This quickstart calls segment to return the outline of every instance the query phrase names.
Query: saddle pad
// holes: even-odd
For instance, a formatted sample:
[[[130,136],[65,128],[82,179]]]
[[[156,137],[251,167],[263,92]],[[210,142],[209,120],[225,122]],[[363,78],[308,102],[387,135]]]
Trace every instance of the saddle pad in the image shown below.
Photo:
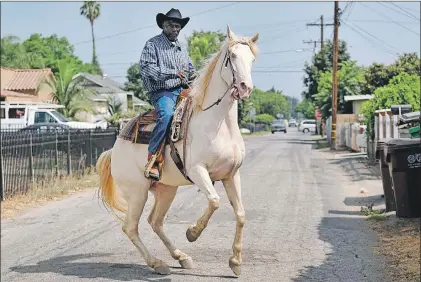
[[[149,144],[151,134],[153,130],[156,125],[154,114],[154,110],[145,113],[133,118],[124,126],[119,135],[119,137],[123,139],[132,141],[133,143],[142,144]]]
[[[133,118],[124,126],[119,135],[120,138],[131,141],[138,144],[149,144],[151,134],[153,130],[156,125],[156,110],[151,110],[147,112],[142,114],[141,114],[134,118]],[[184,109],[183,112],[184,113],[190,109],[191,103],[191,99],[187,99],[186,103],[181,103],[186,94],[182,93],[185,95],[181,95],[177,101],[176,109],[180,109],[181,106]],[[179,136],[179,140],[183,139],[187,119],[185,119],[183,113],[182,121],[180,125]],[[165,140],[166,144],[168,144],[168,135],[171,131],[172,123],[170,122],[167,129],[167,134]]]

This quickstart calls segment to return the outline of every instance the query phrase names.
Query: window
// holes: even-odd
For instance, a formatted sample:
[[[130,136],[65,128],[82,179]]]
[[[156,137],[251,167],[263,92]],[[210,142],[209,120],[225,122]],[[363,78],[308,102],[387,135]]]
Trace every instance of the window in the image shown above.
[[[9,111],[9,119],[23,119],[25,114],[25,108],[10,108]]]
[[[131,95],[127,95],[127,104],[128,110],[133,110],[133,96]]]
[[[69,120],[60,113],[54,110],[55,111],[51,111],[50,113],[62,122],[68,122]]]
[[[4,119],[5,118],[6,118],[5,114],[5,110],[3,107],[0,112],[1,117],[0,118]]]
[[[35,114],[35,118],[34,123],[56,123],[57,121],[47,112],[36,112]]]

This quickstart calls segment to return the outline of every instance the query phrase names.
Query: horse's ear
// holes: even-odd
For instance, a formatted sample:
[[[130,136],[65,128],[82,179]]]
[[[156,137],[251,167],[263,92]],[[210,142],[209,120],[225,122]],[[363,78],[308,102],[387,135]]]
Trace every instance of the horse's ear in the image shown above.
[[[251,38],[251,42],[256,43],[259,37],[259,33],[257,33]]]
[[[230,28],[229,24],[228,26],[227,24],[227,35],[230,40],[234,40],[235,39],[235,35]]]

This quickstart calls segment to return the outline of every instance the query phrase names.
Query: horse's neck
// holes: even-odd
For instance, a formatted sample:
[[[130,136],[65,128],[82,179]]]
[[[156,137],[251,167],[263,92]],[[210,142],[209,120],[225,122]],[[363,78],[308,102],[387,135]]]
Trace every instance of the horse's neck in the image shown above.
[[[231,99],[229,87],[217,73],[211,79],[208,89],[208,91],[203,101],[202,109],[205,109],[214,103],[226,93],[226,94],[218,105],[214,105],[206,111],[200,111],[196,114],[192,116],[193,123],[195,123],[208,133],[213,132],[218,132],[222,124],[225,123],[230,133],[231,138],[237,139],[241,135],[238,127],[237,114],[237,102]]]

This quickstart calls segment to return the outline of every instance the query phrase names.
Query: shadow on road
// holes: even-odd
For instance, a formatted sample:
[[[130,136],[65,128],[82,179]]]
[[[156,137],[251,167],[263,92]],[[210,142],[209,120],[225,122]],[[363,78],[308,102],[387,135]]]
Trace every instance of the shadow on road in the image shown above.
[[[345,172],[347,174],[352,177],[352,181],[375,180],[381,180],[380,173],[378,167],[374,166],[369,166],[365,164],[365,160],[360,158],[343,158],[345,159],[331,160],[330,162],[331,164],[340,165]]]
[[[370,205],[375,206],[385,204],[385,201],[382,195],[373,195],[375,196],[357,197],[346,197],[344,201],[345,205],[350,206],[365,206]]]
[[[374,255],[372,249],[376,245],[375,236],[366,224],[364,218],[328,217],[324,217],[318,227],[318,236],[325,244],[325,248],[327,256],[321,265],[317,266],[308,266],[301,270],[299,276],[291,280],[297,282],[320,281],[388,281],[381,278],[383,272],[380,265],[384,265],[381,258]]]
[[[30,265],[14,267],[11,268],[12,271],[22,273],[55,273],[67,276],[75,276],[81,278],[104,278],[119,281],[130,281],[142,279],[142,281],[171,281],[171,279],[167,277],[157,280],[162,275],[154,274],[150,268],[144,265],[136,264],[123,264],[96,262],[72,262],[78,260],[111,256],[114,254],[102,253],[97,253],[95,254],[85,254],[57,257],[47,260],[38,262],[36,265]],[[152,280],[148,278],[154,278]]]
[[[171,281],[171,276],[175,275],[199,277],[226,278],[232,279],[236,276],[220,276],[189,273],[184,272],[185,270],[180,267],[172,267],[172,273],[168,276],[164,276],[154,273],[152,269],[145,265],[137,264],[125,264],[101,262],[74,262],[77,260],[84,260],[88,259],[112,256],[114,254],[106,253],[96,253],[92,254],[83,254],[57,257],[47,260],[38,262],[36,265],[28,265],[13,267],[10,268],[11,271],[28,274],[29,273],[56,273],[65,276],[73,276],[81,278],[96,279],[100,278],[109,279],[117,281],[156,281],[167,282]]]

